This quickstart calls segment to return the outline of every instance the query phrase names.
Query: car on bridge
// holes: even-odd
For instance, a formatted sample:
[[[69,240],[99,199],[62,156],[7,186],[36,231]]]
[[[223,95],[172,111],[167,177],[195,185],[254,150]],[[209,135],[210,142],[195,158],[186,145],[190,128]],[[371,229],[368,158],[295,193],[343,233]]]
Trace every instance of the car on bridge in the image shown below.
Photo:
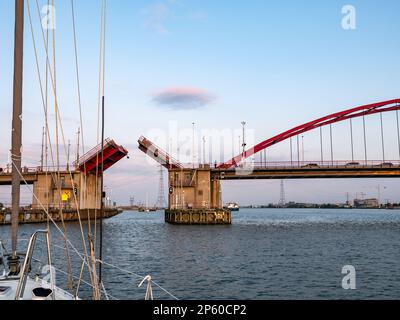
[[[381,164],[380,165],[380,166],[385,167],[393,167],[394,165],[394,164],[389,162],[385,162]]]
[[[302,168],[319,168],[320,166],[318,164],[314,163],[310,163],[301,167]]]
[[[360,166],[360,163],[358,162],[352,162],[348,163],[344,166],[349,167],[353,167]]]

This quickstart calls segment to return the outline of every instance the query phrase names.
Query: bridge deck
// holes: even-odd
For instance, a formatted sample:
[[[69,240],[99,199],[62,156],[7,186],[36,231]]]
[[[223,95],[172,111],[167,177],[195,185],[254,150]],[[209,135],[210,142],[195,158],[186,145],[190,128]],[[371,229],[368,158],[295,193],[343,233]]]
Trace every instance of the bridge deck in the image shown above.
[[[212,169],[212,176],[219,180],[236,180],[259,179],[315,179],[338,178],[400,178],[400,165],[386,167],[382,166],[329,166],[301,167],[297,166],[273,167],[258,167],[243,169]]]
[[[74,165],[78,165],[79,169],[83,172],[88,173],[93,173],[100,172],[102,163],[103,162],[103,167],[104,171],[106,170],[122,159],[128,155],[128,151],[121,145],[117,145],[115,141],[111,139],[106,139],[104,142],[103,157],[104,157],[102,162],[101,156],[102,150],[102,144],[98,145],[89,151],[79,159],[78,163],[75,162]]]
[[[12,183],[12,177],[11,173],[0,173],[0,186],[4,186],[11,185]],[[27,184],[33,184],[36,180],[37,182],[37,173],[31,172],[27,173],[24,173],[23,176],[26,181]],[[21,184],[25,184],[25,180],[24,182],[22,179]]]

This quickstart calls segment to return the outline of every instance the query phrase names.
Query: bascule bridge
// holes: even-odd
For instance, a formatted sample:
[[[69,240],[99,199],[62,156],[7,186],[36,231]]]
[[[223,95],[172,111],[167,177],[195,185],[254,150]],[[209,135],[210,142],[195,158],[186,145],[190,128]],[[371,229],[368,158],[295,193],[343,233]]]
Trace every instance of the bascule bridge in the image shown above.
[[[145,137],[141,137],[138,141],[140,150],[156,161],[168,170],[169,196],[169,206],[165,213],[166,222],[177,224],[228,224],[232,223],[231,212],[223,208],[222,199],[221,181],[228,180],[273,179],[311,179],[342,178],[400,178],[400,138],[399,121],[400,99],[391,100],[362,106],[335,113],[306,123],[284,132],[262,142],[224,163],[211,165],[191,165],[185,166]],[[332,151],[330,159],[324,159],[322,155],[322,130],[321,134],[321,159],[317,161],[306,162],[298,157],[294,160],[291,149],[291,161],[269,162],[246,162],[247,159],[264,150],[284,141],[298,137],[307,132],[327,126],[331,128],[333,124],[345,121],[350,121],[352,131],[352,119],[377,114],[381,115],[389,112],[395,112],[397,121],[397,140],[399,151],[399,158],[395,160],[389,160],[385,158],[384,147],[381,160],[369,160],[366,148],[364,159],[335,160]],[[366,146],[365,125],[364,121],[364,145]],[[382,148],[384,145],[383,127],[382,128]],[[330,130],[331,150],[332,148],[332,130]],[[351,132],[351,141],[353,149],[353,132]],[[383,125],[381,116],[381,127]]]

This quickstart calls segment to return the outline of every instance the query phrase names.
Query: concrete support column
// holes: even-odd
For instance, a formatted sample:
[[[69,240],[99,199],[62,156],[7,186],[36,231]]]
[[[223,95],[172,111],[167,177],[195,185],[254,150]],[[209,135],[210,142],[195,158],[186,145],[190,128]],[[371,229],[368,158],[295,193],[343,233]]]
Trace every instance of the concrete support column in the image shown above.
[[[222,207],[221,186],[220,181],[215,179],[213,181],[212,179],[210,183],[211,191],[211,208],[215,208],[219,209],[223,208]]]

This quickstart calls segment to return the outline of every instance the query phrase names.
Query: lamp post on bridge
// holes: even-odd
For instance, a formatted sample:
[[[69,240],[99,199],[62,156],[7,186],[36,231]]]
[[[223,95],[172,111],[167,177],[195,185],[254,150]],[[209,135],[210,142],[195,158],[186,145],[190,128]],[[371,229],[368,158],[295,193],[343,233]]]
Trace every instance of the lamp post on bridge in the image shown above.
[[[192,154],[193,170],[195,167],[195,124],[193,121],[192,125],[193,129],[193,133],[192,142],[193,143],[192,148],[193,148],[192,150]]]
[[[246,150],[246,145],[247,145],[245,141],[245,130],[246,122],[244,121],[241,122],[242,126],[243,135],[242,146],[242,162],[244,162]]]
[[[203,166],[207,165],[206,164],[206,138],[204,135],[202,139],[203,141]]]

